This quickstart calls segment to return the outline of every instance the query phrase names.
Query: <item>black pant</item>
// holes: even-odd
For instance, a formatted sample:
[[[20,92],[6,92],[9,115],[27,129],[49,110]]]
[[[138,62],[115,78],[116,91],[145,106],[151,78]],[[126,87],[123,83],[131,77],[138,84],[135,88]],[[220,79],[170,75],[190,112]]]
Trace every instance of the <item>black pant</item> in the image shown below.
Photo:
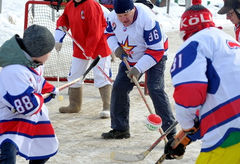
[[[0,164],[16,164],[16,160],[17,150],[16,146],[10,142],[6,141],[7,142],[2,143],[0,150],[1,150],[0,159]],[[44,164],[49,158],[45,159],[31,160],[30,159],[29,164]]]

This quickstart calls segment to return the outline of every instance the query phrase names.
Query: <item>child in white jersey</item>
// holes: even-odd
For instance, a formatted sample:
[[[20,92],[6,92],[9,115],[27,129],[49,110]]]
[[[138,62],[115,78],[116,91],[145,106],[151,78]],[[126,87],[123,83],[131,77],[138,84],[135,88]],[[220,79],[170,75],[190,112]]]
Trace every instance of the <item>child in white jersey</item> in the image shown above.
[[[37,25],[32,25],[25,30],[22,39],[17,34],[3,44],[0,49],[0,67],[3,67],[0,73],[0,137],[0,147],[1,151],[0,156],[0,164],[15,164],[17,154],[29,160],[29,164],[44,164],[48,159],[56,154],[58,150],[58,141],[51,123],[48,116],[48,110],[44,103],[49,101],[53,97],[51,95],[44,99],[43,94],[48,93],[57,94],[58,90],[44,79],[43,74],[43,64],[48,58],[52,49],[54,48],[55,42],[53,35],[51,33],[46,27]]]

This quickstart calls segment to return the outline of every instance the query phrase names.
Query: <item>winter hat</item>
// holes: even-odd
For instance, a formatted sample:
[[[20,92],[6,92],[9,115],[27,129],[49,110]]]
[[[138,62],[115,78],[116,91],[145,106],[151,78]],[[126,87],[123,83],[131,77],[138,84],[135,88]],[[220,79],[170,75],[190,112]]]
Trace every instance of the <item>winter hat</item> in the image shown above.
[[[181,18],[180,25],[180,35],[184,41],[186,40],[195,33],[205,28],[211,27],[215,27],[215,23],[213,21],[211,12],[208,9],[201,5],[201,0],[193,0],[192,3],[193,5],[186,9]]]
[[[218,14],[225,14],[231,10],[231,9],[235,9],[239,8],[240,4],[240,2],[237,0],[222,0],[224,1],[224,5],[218,12]]]
[[[48,53],[54,48],[55,44],[55,40],[52,34],[46,27],[38,25],[31,25],[24,31],[23,38],[23,43],[25,47],[28,54],[32,57],[40,57]]]
[[[126,13],[132,10],[134,6],[133,1],[134,0],[114,0],[113,2],[113,6],[116,13],[119,14]]]

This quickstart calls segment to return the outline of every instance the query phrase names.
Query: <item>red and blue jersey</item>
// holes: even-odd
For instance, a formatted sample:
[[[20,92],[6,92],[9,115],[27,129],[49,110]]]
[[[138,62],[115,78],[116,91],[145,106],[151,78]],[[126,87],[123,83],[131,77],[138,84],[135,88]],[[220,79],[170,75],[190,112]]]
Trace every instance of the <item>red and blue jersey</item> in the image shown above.
[[[56,154],[58,149],[58,141],[51,123],[48,116],[48,109],[44,104],[44,100],[42,94],[54,91],[55,87],[47,82],[43,77],[43,70],[41,65],[35,69],[29,68],[22,65],[14,64],[3,67],[0,74],[0,140],[0,144],[5,141],[11,142],[16,146],[18,150],[18,154],[22,156],[27,159],[39,159],[48,158]],[[16,111],[15,113],[12,113],[12,109]]]
[[[221,145],[232,132],[240,132],[240,77],[240,45],[233,37],[214,27],[201,30],[185,41],[175,56],[171,69],[171,74],[174,87],[174,97],[176,104],[176,116],[179,123],[183,129],[189,129],[193,127],[196,110],[199,110],[200,126],[200,133],[202,140],[202,152],[210,151]]]
[[[139,3],[134,4],[136,10],[135,13],[132,24],[126,27],[122,24],[118,18],[114,10],[109,14],[107,19],[108,25],[105,31],[105,34],[107,37],[108,44],[113,52],[121,45],[125,51],[128,55],[127,59],[131,67],[133,65],[142,73],[143,73],[150,68],[160,61],[163,55],[167,55],[168,45],[168,38],[164,32],[160,24],[157,19],[156,15],[153,13],[151,9],[144,5]]]

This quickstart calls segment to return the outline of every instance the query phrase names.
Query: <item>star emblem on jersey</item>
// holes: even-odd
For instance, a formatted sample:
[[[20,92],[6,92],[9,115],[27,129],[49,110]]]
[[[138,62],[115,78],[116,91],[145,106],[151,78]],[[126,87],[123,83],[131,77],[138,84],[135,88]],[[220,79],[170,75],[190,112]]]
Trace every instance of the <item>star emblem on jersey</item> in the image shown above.
[[[121,45],[129,56],[129,57],[133,58],[131,56],[131,54],[135,53],[132,51],[135,46],[136,48],[136,45],[130,45],[129,43],[128,36],[125,41],[123,41],[125,42],[121,44]]]

